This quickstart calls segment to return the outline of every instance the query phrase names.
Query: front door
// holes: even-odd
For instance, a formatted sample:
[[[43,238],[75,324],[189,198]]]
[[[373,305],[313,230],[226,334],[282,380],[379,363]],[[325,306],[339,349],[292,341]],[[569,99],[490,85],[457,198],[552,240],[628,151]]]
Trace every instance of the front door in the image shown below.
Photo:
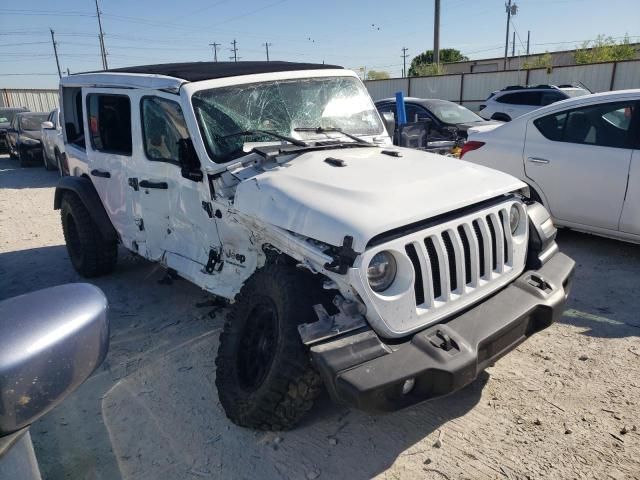
[[[612,230],[617,230],[625,194],[632,151],[630,147],[632,139],[629,130],[631,115],[635,102],[630,101],[593,105],[562,111],[528,121],[524,157],[526,175],[540,187],[548,202],[548,207],[555,218],[561,221]]]
[[[177,270],[184,276],[194,279],[207,264],[211,247],[220,245],[214,221],[202,204],[211,202],[206,181],[195,182],[182,177],[178,154],[178,140],[190,138],[181,107],[176,96],[153,91],[148,95],[140,94],[138,111],[140,130],[140,151],[136,156],[136,167],[139,189],[136,193],[136,215],[143,221],[148,258],[156,260],[164,259],[164,263]]]

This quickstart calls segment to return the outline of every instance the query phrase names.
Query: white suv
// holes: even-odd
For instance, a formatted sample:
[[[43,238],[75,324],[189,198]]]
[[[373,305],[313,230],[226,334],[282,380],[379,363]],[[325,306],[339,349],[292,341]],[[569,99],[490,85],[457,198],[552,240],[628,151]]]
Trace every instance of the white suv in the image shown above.
[[[224,62],[156,65],[68,76],[60,80],[66,150],[71,175],[60,179],[53,206],[59,210],[70,260],[80,274],[93,277],[114,270],[119,245],[160,264],[233,305],[221,335],[215,384],[226,415],[238,425],[262,429],[289,429],[310,409],[323,383],[335,400],[371,411],[389,411],[452,392],[470,383],[483,369],[561,316],[575,262],[559,252],[548,213],[540,204],[525,201],[526,184],[506,173],[416,150],[393,147],[380,116],[357,74],[335,66],[281,62]]]
[[[526,113],[555,102],[578,96],[589,94],[589,91],[581,87],[570,85],[550,86],[552,85],[539,85],[530,87],[516,86],[509,86],[499,91],[493,92],[487,99],[484,104],[480,105],[479,115],[485,119],[490,120],[509,121]]]

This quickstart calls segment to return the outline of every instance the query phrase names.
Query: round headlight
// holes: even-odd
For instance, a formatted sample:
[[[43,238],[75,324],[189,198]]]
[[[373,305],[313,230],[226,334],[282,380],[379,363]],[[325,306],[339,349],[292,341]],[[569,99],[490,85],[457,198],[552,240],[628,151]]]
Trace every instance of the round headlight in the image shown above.
[[[367,270],[367,275],[369,284],[374,291],[381,292],[387,289],[393,282],[395,278],[397,270],[396,260],[390,252],[386,251],[383,251],[376,254],[372,259]]]
[[[519,226],[521,221],[521,215],[520,210],[515,204],[511,206],[509,218],[510,220],[510,227],[512,235],[515,234],[515,233]]]

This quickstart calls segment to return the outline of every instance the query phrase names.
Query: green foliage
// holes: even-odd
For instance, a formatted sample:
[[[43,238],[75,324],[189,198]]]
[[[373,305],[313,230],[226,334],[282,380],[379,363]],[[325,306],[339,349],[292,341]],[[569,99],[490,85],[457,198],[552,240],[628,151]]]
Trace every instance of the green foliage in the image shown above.
[[[630,43],[628,35],[618,44],[612,37],[607,37],[603,35],[599,35],[595,40],[584,42],[581,47],[576,50],[574,57],[577,64],[585,64],[623,60],[627,60],[635,58],[636,54],[636,49]]]
[[[523,69],[528,69],[545,68],[549,69],[553,67],[553,60],[551,55],[547,50],[543,55],[535,57],[532,61],[528,61],[523,64]]]
[[[446,68],[441,64],[422,64],[415,67],[412,66],[409,72],[409,76],[433,76],[446,74]]]
[[[425,71],[423,67],[431,65],[435,65],[434,60],[433,50],[428,50],[413,58],[408,73],[409,76],[433,75],[438,75],[444,73],[444,69],[440,70],[440,68],[434,67],[429,67]],[[459,50],[451,48],[440,49],[440,63],[450,63],[469,60],[468,57],[464,56]],[[422,73],[426,71],[428,72],[432,71],[437,73]]]
[[[369,70],[367,73],[367,80],[377,80],[388,79],[390,78],[390,74],[388,72],[384,71]]]

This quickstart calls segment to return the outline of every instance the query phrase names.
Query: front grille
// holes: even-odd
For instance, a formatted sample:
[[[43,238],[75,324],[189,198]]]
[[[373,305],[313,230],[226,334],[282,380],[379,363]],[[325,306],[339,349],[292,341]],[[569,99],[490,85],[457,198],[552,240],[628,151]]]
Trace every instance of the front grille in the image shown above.
[[[459,222],[451,222],[442,229],[427,230],[423,238],[414,238],[404,246],[415,271],[415,282],[414,286],[416,306],[426,309],[436,308],[443,302],[449,302],[471,293],[480,287],[500,277],[513,269],[514,248],[508,219],[509,205],[478,213]]]

